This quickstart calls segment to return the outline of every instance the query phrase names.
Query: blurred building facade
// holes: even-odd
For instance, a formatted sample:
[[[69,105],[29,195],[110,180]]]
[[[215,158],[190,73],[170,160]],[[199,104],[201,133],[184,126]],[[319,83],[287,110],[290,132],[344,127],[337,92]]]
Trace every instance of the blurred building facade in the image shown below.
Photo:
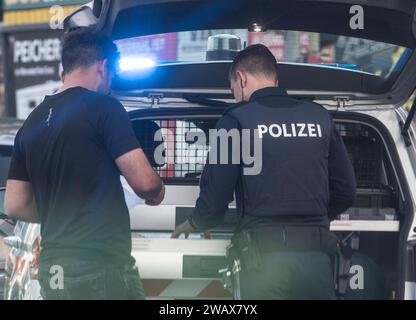
[[[0,94],[0,116],[14,117],[25,119],[30,113],[43,99],[45,95],[51,94],[60,86],[60,49],[62,32],[62,22],[64,17],[88,1],[84,0],[2,0],[2,23],[0,28],[1,46],[1,56],[0,79],[1,83]]]

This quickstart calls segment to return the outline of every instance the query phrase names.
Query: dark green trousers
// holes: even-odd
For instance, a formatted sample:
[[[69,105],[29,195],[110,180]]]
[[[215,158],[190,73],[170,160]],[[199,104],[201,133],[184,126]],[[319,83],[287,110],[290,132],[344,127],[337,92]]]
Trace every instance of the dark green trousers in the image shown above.
[[[136,266],[108,264],[92,261],[83,261],[72,259],[59,259],[59,260],[44,262],[41,261],[38,276],[41,287],[41,291],[42,297],[47,300],[140,300],[145,298],[143,289],[138,270]]]
[[[332,266],[330,258],[326,254],[319,252],[273,252],[263,256],[263,263],[261,269],[249,272],[245,271],[240,271],[238,275],[238,280],[240,289],[239,298],[246,300],[332,300],[336,299],[335,289]]]

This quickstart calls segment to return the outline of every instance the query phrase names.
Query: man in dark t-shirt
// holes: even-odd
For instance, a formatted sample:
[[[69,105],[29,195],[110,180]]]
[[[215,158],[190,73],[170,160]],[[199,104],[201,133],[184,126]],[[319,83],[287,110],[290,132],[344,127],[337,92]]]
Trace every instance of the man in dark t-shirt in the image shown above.
[[[120,173],[124,176],[136,194],[146,200],[148,205],[159,205],[164,196],[164,187],[160,179],[151,167],[136,138],[125,110],[117,100],[106,95],[110,90],[112,71],[118,58],[116,46],[108,39],[98,35],[89,29],[80,29],[65,35],[62,51],[63,77],[64,85],[55,95],[49,96],[33,111],[17,135],[10,169],[5,203],[7,212],[12,218],[41,224],[41,254],[39,276],[43,298],[48,299],[135,299],[144,297],[139,275],[131,254],[130,220],[120,181]],[[62,270],[62,282],[57,277]]]

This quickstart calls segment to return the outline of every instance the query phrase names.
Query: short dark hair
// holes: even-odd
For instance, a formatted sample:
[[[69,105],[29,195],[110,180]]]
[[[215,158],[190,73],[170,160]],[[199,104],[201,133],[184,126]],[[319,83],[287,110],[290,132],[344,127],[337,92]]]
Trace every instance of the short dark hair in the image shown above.
[[[277,80],[278,78],[278,69],[277,60],[271,52],[265,45],[259,44],[248,46],[248,47],[238,53],[234,60],[230,70],[230,79],[235,79],[237,70],[243,70],[254,75],[260,75]]]
[[[69,73],[80,67],[88,67],[100,61],[107,59],[109,63],[109,68],[115,70],[119,59],[119,55],[117,47],[110,38],[99,34],[90,28],[80,28],[66,33],[63,39],[62,50],[62,65],[64,73]]]

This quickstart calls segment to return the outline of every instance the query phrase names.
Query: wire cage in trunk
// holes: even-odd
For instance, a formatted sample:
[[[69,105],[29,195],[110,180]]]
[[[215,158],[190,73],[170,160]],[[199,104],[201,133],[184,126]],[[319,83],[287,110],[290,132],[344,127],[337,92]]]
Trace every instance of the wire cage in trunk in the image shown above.
[[[166,180],[185,181],[191,181],[199,179],[207,159],[209,148],[209,137],[208,130],[214,128],[218,119],[185,119],[139,120],[133,122],[134,129],[143,149],[153,166],[160,176]],[[383,145],[377,132],[370,127],[359,123],[339,122],[336,126],[345,144],[349,156],[354,168],[358,188],[379,188],[382,184],[381,178]]]

